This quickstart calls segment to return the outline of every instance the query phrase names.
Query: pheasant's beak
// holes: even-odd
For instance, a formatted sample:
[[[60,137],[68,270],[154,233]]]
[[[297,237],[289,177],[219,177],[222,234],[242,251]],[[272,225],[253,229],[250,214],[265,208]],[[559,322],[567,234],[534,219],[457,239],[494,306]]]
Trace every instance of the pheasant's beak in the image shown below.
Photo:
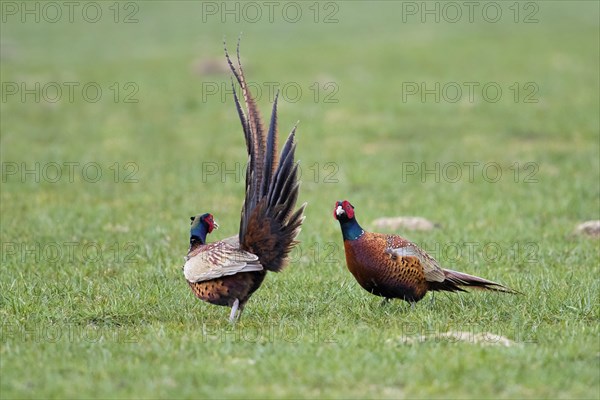
[[[341,205],[338,205],[335,211],[337,216],[339,217],[341,215],[345,213],[345,212],[342,207]]]
[[[214,220],[213,221],[213,227],[214,229],[218,229],[219,228],[219,224]]]

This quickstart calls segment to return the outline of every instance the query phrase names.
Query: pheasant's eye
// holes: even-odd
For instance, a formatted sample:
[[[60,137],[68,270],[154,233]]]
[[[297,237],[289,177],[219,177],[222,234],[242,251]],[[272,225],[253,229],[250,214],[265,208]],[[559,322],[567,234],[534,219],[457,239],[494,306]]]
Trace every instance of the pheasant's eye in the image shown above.
[[[348,218],[351,219],[354,217],[354,207],[346,200],[345,199],[342,203],[342,207],[344,210]]]

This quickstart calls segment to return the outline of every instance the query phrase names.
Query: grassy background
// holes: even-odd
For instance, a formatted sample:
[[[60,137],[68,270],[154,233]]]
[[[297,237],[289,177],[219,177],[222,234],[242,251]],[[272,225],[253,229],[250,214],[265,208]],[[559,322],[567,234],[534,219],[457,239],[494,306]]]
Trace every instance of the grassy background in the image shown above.
[[[301,3],[302,17],[298,23],[285,22],[279,2],[272,23],[264,6],[258,23],[247,21],[253,14],[207,16],[201,3],[123,2],[115,24],[113,2],[99,2],[103,15],[97,23],[85,22],[78,7],[72,24],[66,14],[55,23],[3,12],[2,35],[1,201],[2,271],[0,278],[1,349],[1,398],[62,397],[329,397],[597,398],[599,394],[599,240],[571,234],[579,222],[600,218],[598,2],[522,2],[517,24],[510,3],[501,3],[503,15],[497,24],[484,21],[479,7],[469,23],[465,8],[458,24],[403,14],[404,2],[320,4],[316,24],[313,3]],[[301,200],[309,203],[301,244],[286,272],[270,276],[250,301],[241,322],[233,328],[226,323],[228,310],[196,301],[184,280],[180,269],[187,245],[190,214],[211,211],[223,227],[211,237],[212,241],[236,233],[243,192],[240,173],[223,174],[223,167],[239,172],[245,160],[243,138],[227,87],[230,75],[223,73],[222,37],[227,37],[231,48],[242,30],[242,55],[249,81],[301,87],[298,100],[291,90],[280,104],[280,131],[285,132],[299,119],[298,152],[303,174]],[[422,245],[448,267],[490,278],[522,291],[522,296],[487,294],[437,295],[434,304],[427,298],[411,310],[400,300],[380,307],[380,300],[363,291],[346,270],[339,226],[330,215],[335,199],[351,199],[364,227],[380,216],[418,215],[441,224],[432,232],[398,232]],[[402,87],[413,82],[429,85],[458,82],[465,91],[457,103],[416,95],[403,100]],[[7,94],[11,84],[35,85],[62,84],[63,95],[56,103],[50,86],[45,98]],[[498,102],[485,101],[479,88],[470,102],[463,82],[496,83],[504,90]],[[103,89],[99,102],[85,101],[80,89],[91,81]],[[500,334],[514,343],[507,347],[476,340],[478,333]],[[481,173],[486,162],[501,166],[502,177],[495,183]],[[535,103],[524,103],[527,82],[536,84]],[[443,338],[448,332],[469,332],[463,342]],[[462,178],[455,180],[449,162],[463,165]],[[63,82],[78,82],[71,103]],[[218,174],[203,176],[203,165],[219,165]],[[266,114],[271,104],[265,91],[258,102]],[[422,172],[440,162],[440,177]],[[479,162],[471,180],[465,162]],[[521,91],[516,101],[510,88],[516,81]],[[522,23],[532,10],[538,23]],[[215,96],[206,93],[207,84],[220,88]],[[76,163],[70,181],[65,163]],[[53,163],[62,166],[56,183]],[[133,104],[124,100],[137,87]],[[407,176],[407,169],[416,165],[419,173]],[[137,22],[121,23],[130,12]],[[23,169],[36,169],[40,172],[22,176]],[[91,183],[97,166],[103,175]],[[331,12],[336,23],[323,23]],[[215,63],[216,72],[201,70]],[[315,99],[314,83],[322,90]],[[121,90],[114,100],[114,83]]]

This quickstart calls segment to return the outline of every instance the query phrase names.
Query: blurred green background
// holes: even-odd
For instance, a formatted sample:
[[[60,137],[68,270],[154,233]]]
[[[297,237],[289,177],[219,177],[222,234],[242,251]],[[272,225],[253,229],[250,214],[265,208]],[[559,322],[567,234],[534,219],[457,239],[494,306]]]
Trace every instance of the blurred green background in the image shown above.
[[[0,286],[2,398],[59,397],[383,397],[598,398],[600,369],[598,267],[600,258],[599,239],[573,233],[579,222],[600,219],[599,54],[599,2],[457,2],[1,2],[1,202],[2,270]],[[309,203],[299,245],[286,272],[270,275],[248,304],[242,322],[233,328],[226,323],[227,310],[197,301],[179,271],[187,248],[189,215],[212,211],[222,228],[211,237],[213,241],[236,233],[244,187],[245,146],[231,95],[222,42],[233,52],[241,32],[242,62],[264,116],[269,113],[274,89],[280,88],[279,127],[283,135],[299,120],[297,156],[303,169],[301,200]],[[440,225],[433,231],[392,230],[422,245],[447,267],[482,276],[518,289],[523,296],[486,294],[438,295],[434,304],[425,299],[412,311],[400,300],[385,306],[358,286],[345,267],[341,235],[331,213],[335,200],[350,199],[363,226],[382,216],[422,216]],[[488,345],[475,339],[482,332],[509,338],[511,346]],[[466,341],[447,340],[445,332],[471,332]]]

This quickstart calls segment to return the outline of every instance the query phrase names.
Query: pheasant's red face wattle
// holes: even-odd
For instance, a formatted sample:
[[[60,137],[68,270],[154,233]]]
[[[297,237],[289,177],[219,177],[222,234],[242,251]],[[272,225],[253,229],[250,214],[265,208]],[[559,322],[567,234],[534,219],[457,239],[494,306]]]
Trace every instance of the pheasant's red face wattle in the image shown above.
[[[336,202],[333,214],[334,214],[334,218],[339,220],[340,217],[345,214],[346,218],[350,219],[354,218],[354,207],[346,200],[342,201],[338,201]]]
[[[209,214],[205,217],[205,221],[207,225],[208,229],[207,229],[209,234],[210,233],[214,230],[215,226],[214,219],[212,215],[213,214]]]
[[[350,219],[354,218],[354,207],[346,200],[345,199],[342,203],[342,207],[346,214],[349,220]]]

